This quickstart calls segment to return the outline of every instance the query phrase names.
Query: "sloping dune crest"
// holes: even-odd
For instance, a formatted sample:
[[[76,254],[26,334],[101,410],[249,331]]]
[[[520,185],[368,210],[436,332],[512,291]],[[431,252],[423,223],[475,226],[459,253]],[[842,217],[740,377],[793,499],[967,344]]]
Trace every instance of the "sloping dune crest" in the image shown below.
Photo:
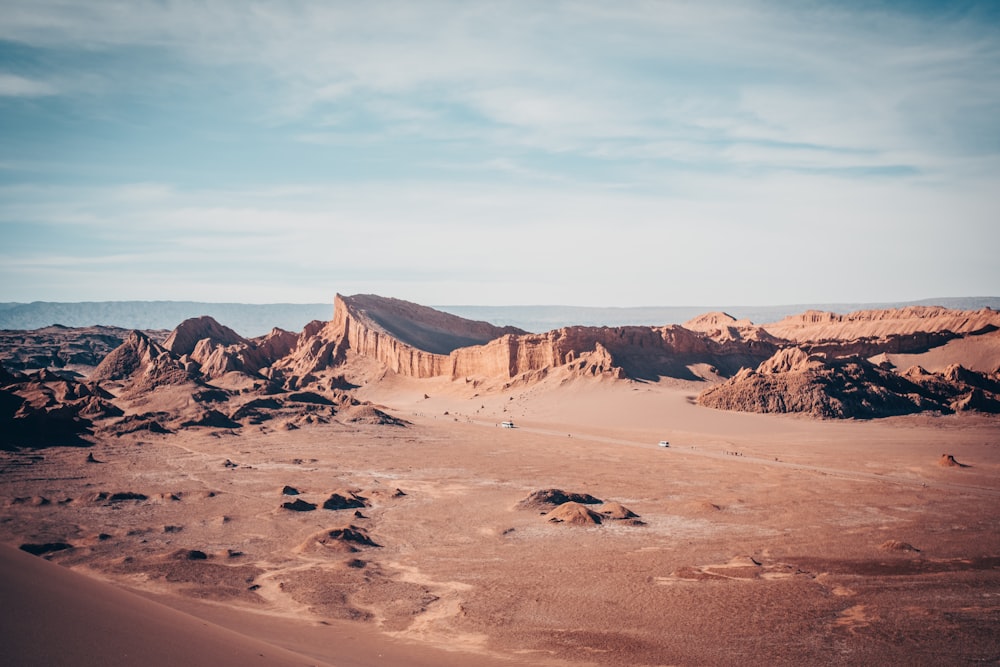
[[[297,667],[326,664],[214,625],[121,589],[90,578],[23,552],[0,544],[0,621],[4,633],[3,663],[23,667],[50,667],[54,665],[73,665],[77,667],[175,667],[179,665],[211,665],[215,667],[244,667],[248,665],[272,665],[276,667]]]

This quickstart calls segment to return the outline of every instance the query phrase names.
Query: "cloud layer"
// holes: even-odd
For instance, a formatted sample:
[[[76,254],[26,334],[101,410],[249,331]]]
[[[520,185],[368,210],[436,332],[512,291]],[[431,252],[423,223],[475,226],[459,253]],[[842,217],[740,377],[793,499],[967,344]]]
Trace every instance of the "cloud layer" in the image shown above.
[[[428,303],[660,305],[885,300],[1000,292],[1000,278],[989,249],[997,246],[1000,173],[1000,21],[989,3],[958,3],[920,12],[886,2],[875,9],[845,9],[843,3],[721,2],[414,3],[44,2],[6,2],[0,29],[0,209],[0,300],[150,298],[261,301],[327,301],[334,292],[377,292]]]

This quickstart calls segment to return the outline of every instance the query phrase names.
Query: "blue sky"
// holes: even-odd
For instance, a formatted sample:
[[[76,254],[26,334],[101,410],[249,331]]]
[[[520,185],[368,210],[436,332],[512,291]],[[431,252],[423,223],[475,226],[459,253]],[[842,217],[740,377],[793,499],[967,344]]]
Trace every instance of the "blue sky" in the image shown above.
[[[104,2],[0,0],[0,301],[157,299],[260,302],[328,302],[335,293],[378,293],[428,304],[713,305],[888,301],[953,296],[1000,295],[1000,10],[995,2],[496,2]]]

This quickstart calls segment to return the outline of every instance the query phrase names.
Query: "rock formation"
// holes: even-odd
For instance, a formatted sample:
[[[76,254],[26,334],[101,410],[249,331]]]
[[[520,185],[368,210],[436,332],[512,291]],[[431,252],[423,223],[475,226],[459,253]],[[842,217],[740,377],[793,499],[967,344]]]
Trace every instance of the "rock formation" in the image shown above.
[[[121,381],[130,379],[139,374],[148,372],[160,358],[170,359],[170,355],[165,348],[149,338],[145,333],[135,330],[127,334],[122,343],[104,358],[91,375],[90,379],[94,381]]]
[[[234,331],[220,324],[210,317],[200,317],[183,321],[170,335],[164,344],[165,348],[183,361],[189,370],[197,369],[203,379],[217,379],[230,372],[236,372],[252,376],[258,375],[260,371],[288,354],[293,348],[298,338],[295,334],[276,328],[267,335],[252,339],[245,339]]]
[[[584,505],[571,501],[559,505],[546,515],[549,521],[555,523],[562,523],[585,526],[590,525],[600,525],[602,522],[602,516]]]
[[[533,492],[519,502],[517,506],[520,509],[547,510],[565,503],[571,502],[579,504],[591,505],[602,504],[603,501],[589,494],[564,491],[560,489],[551,488],[538,490]]]
[[[810,354],[801,348],[784,348],[754,369],[744,369],[725,382],[705,390],[698,397],[699,404],[712,408],[763,413],[804,413],[827,418],[874,418],[931,410],[944,413],[972,409],[988,412],[999,412],[1000,383],[986,375],[955,366],[941,376],[916,367],[901,375],[858,357],[831,358],[820,354]]]
[[[80,382],[46,370],[26,375],[9,373],[0,366],[0,449],[9,449],[23,446],[42,447],[57,445],[88,445],[83,437],[91,433],[95,421],[121,415],[122,411],[111,402],[112,396],[93,382]]]
[[[208,316],[202,316],[185,320],[175,328],[164,342],[163,347],[177,356],[190,355],[201,341],[209,341],[212,346],[237,344],[247,342],[242,336]]]
[[[656,379],[665,375],[695,379],[687,367],[693,363],[709,363],[730,373],[749,363],[754,365],[774,353],[779,344],[765,332],[721,342],[679,326],[651,327],[568,327],[541,334],[514,332],[483,323],[473,323],[450,316],[438,319],[443,313],[401,302],[373,297],[336,296],[334,318],[329,324],[307,326],[292,353],[274,366],[291,378],[308,378],[343,363],[349,353],[374,360],[398,374],[419,378],[440,377],[462,378],[471,377],[508,379],[564,366],[581,374],[626,378]],[[416,334],[401,337],[394,333],[404,329],[403,314],[418,314],[421,320],[412,324]],[[454,325],[456,319],[466,323],[458,329],[462,335],[441,333],[444,321]],[[475,331],[482,342],[455,348],[457,342],[470,340]],[[441,340],[433,340],[435,334],[441,334]]]
[[[834,418],[870,418],[926,410],[1000,413],[1000,372],[984,373],[956,365],[935,365],[936,374],[916,366],[900,373],[891,360],[902,363],[905,354],[945,349],[960,343],[981,370],[995,349],[988,344],[1000,329],[1000,315],[993,310],[959,311],[930,307],[864,311],[842,315],[812,311],[762,327],[720,312],[707,313],[678,326],[566,327],[538,334],[469,320],[401,300],[368,295],[336,296],[332,321],[312,321],[298,334],[277,329],[251,340],[206,316],[187,320],[161,339],[142,331],[117,332],[94,326],[89,335],[54,326],[38,332],[0,332],[0,358],[15,359],[17,364],[59,368],[72,362],[77,368],[56,374],[46,369],[29,377],[0,368],[0,416],[8,436],[47,442],[67,436],[81,437],[98,427],[120,436],[138,430],[152,433],[193,426],[232,429],[269,422],[286,429],[333,420],[376,426],[408,426],[373,404],[358,402],[351,393],[359,384],[390,373],[411,377],[472,381],[484,391],[531,383],[557,371],[561,377],[594,377],[610,380],[657,381],[664,377],[718,384],[701,393],[698,403],[715,408],[762,412],[795,412]],[[85,383],[78,370],[101,359]],[[124,417],[109,427],[109,417]]]
[[[778,345],[786,342],[770,333],[763,327],[754,325],[749,319],[738,320],[725,312],[709,312],[685,322],[682,326],[691,331],[700,332],[721,343],[732,341],[760,341]]]
[[[933,306],[911,306],[899,309],[865,310],[843,314],[811,310],[764,326],[771,334],[797,343],[840,340],[847,341],[859,339],[947,332],[959,335],[977,334],[1000,329],[1000,312],[985,308],[974,311],[962,311]]]

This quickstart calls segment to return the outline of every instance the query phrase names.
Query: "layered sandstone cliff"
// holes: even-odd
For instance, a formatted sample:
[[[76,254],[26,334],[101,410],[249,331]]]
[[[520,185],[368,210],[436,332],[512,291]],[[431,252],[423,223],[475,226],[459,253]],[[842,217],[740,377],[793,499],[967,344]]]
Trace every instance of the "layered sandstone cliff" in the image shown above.
[[[811,310],[764,326],[768,332],[781,338],[796,342],[845,341],[948,332],[954,335],[966,335],[986,332],[1000,329],[1000,312],[985,308],[974,311],[963,311],[934,306],[912,306],[898,309],[866,310],[843,314]]]
[[[292,353],[275,364],[275,368],[297,378],[308,377],[343,362],[348,352],[374,360],[398,374],[418,378],[441,377],[479,377],[504,379],[564,366],[580,373],[651,379],[663,376],[694,378],[687,366],[696,363],[709,363],[729,374],[748,364],[755,365],[778,350],[778,343],[771,336],[748,336],[747,340],[730,338],[721,342],[679,326],[651,327],[569,327],[535,335],[467,320],[403,302],[371,296],[346,297],[336,296],[333,320],[304,331]],[[457,346],[459,342],[479,338],[478,344]],[[418,318],[408,325],[405,316]]]

